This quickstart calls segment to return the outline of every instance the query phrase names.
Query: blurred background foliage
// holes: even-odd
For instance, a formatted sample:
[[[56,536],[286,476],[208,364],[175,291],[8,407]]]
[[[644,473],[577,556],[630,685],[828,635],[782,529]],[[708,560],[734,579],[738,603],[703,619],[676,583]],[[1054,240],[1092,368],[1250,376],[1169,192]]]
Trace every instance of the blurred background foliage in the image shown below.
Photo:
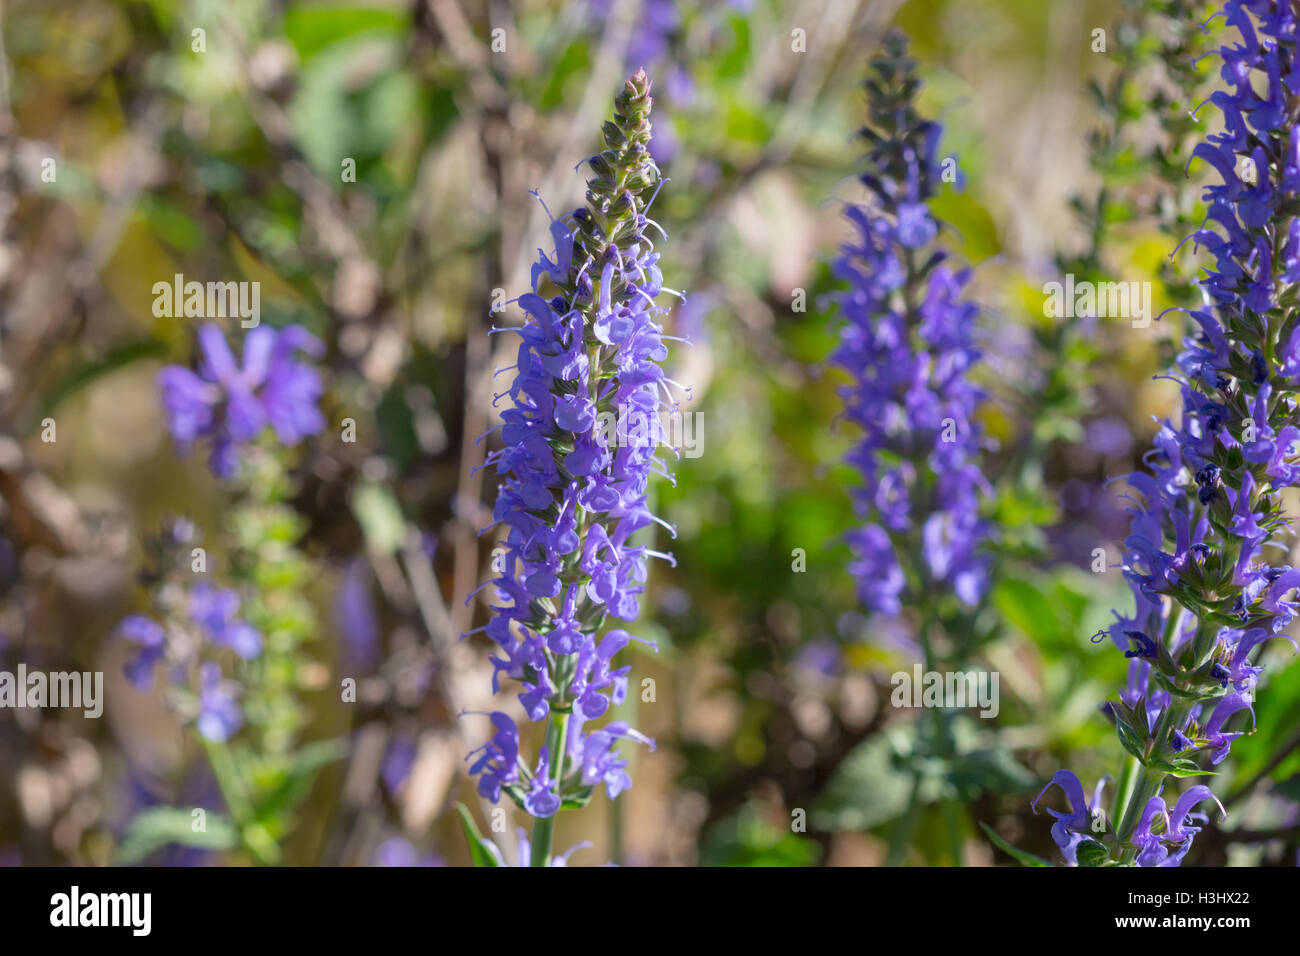
[[[1177,25],[1203,4],[1035,0],[602,0],[270,2],[266,0],[4,0],[0,121],[0,666],[104,670],[109,693],[103,720],[57,711],[0,711],[0,860],[24,864],[117,862],[131,820],[151,805],[210,806],[217,798],[199,753],[162,706],[123,683],[116,623],[141,605],[145,539],[178,513],[218,536],[229,504],[198,458],[178,459],[167,438],[153,380],[161,363],[190,361],[194,325],[153,313],[153,283],[172,279],[259,281],[264,323],[302,323],[327,342],[329,432],[302,453],[293,496],[313,570],[306,592],[324,625],[303,662],[312,740],[348,739],[349,753],[318,776],[285,849],[287,863],[412,865],[469,861],[451,805],[464,800],[485,823],[461,760],[488,732],[480,711],[493,707],[485,643],[457,637],[482,622],[483,602],[462,603],[487,573],[494,480],[477,439],[494,422],[492,369],[512,364],[506,336],[490,337],[490,307],[523,291],[538,247],[551,244],[534,188],[556,213],[582,201],[577,161],[595,151],[600,125],[625,73],[643,65],[655,79],[656,156],[669,180],[656,204],[667,285],[687,291],[668,323],[694,345],[674,349],[672,377],[692,385],[704,448],[656,490],[658,511],[678,528],[676,569],[656,569],[639,632],[661,647],[634,657],[634,686],[653,679],[654,701],[630,700],[623,711],[661,744],[638,758],[631,792],[560,820],[556,845],[593,841],[573,863],[784,865],[1009,862],[980,832],[982,822],[1029,851],[1054,858],[1046,818],[1033,818],[1028,801],[1059,765],[1092,779],[1119,768],[1122,751],[1097,707],[1125,678],[1123,656],[1089,639],[1128,598],[1116,566],[1126,521],[1106,478],[1129,472],[1178,398],[1173,383],[1154,380],[1179,332],[1174,315],[1141,330],[1115,318],[1070,323],[1045,317],[1043,284],[1060,276],[1155,283],[1155,312],[1186,301],[1195,252],[1167,255],[1201,216],[1187,142],[1206,130],[1185,115],[1216,66],[1187,66],[1208,40]],[[836,329],[826,307],[843,203],[861,200],[857,130],[865,63],[889,25],[907,30],[927,83],[922,106],[941,122],[966,184],[938,201],[953,251],[974,267],[990,397],[983,410],[996,493],[998,583],[976,617],[966,663],[1001,674],[1001,710],[995,721],[949,714],[955,756],[919,753],[914,713],[889,707],[889,675],[913,663],[912,619],[870,620],[857,609],[841,533],[853,524],[836,374],[824,366]],[[1258,702],[1258,732],[1238,743],[1225,773],[1234,816],[1198,841],[1193,862],[1294,862],[1300,668],[1277,666]],[[203,849],[147,845],[127,848],[157,863],[241,861]],[[339,703],[332,689],[346,676],[358,680],[357,703]],[[356,420],[356,442],[338,440],[343,419]]]

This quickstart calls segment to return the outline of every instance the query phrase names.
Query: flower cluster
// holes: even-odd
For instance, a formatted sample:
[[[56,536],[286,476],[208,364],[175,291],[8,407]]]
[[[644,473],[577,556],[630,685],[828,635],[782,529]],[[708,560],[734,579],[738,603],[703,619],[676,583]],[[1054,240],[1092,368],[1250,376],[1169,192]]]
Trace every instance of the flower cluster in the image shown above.
[[[119,636],[135,648],[133,656],[123,665],[127,680],[139,691],[152,689],[158,667],[163,667],[180,711],[194,720],[198,732],[208,740],[221,742],[233,736],[245,722],[237,699],[238,685],[223,678],[221,666],[212,656],[227,648],[243,660],[253,660],[261,656],[263,641],[261,633],[241,616],[241,598],[237,591],[203,582],[187,587],[170,580],[155,592],[156,616],[133,614],[124,619],[118,627]],[[192,541],[193,530],[188,522],[174,522],[157,546],[165,554],[173,553]],[[191,688],[197,681],[197,694]]]
[[[323,345],[296,325],[278,331],[260,326],[249,333],[238,364],[218,327],[208,323],[198,332],[203,354],[198,375],[184,367],[167,367],[157,379],[171,430],[183,450],[201,438],[210,442],[212,467],[219,477],[239,477],[222,537],[231,570],[227,576],[208,578],[207,551],[195,547],[195,529],[189,521],[174,521],[151,545],[152,565],[141,574],[150,587],[153,615],[131,615],[120,624],[119,635],[137,649],[124,668],[129,681],[140,690],[150,689],[161,666],[170,707],[195,726],[239,847],[262,865],[283,860],[280,842],[319,768],[343,753],[336,740],[303,745],[299,737],[308,718],[299,693],[311,684],[302,646],[318,632],[312,605],[303,592],[314,570],[297,545],[306,523],[285,500],[292,492],[289,455],[263,437],[269,426],[282,445],[292,445],[325,427],[318,403],[324,389],[318,370],[297,358],[299,352],[321,355]]]
[[[855,234],[834,265],[834,273],[850,286],[837,300],[844,322],[831,360],[852,375],[853,383],[841,389],[847,418],[861,428],[863,437],[848,458],[865,478],[854,497],[865,524],[848,535],[856,557],[852,567],[864,605],[877,613],[898,614],[906,588],[916,597],[941,589],[952,590],[967,606],[977,603],[987,587],[987,561],[978,548],[989,530],[978,515],[981,497],[989,490],[977,463],[981,437],[974,415],[982,393],[967,376],[981,354],[973,345],[977,307],[961,298],[970,272],[949,268],[943,250],[928,251],[940,228],[928,205],[948,169],[937,157],[940,127],[919,117],[912,104],[918,85],[902,34],[894,32],[885,39],[885,53],[873,60],[874,76],[867,80],[870,124],[861,131],[868,144],[868,172],[861,177],[873,202],[845,210]]]
[[[240,462],[240,447],[256,440],[269,424],[282,444],[292,447],[308,436],[321,432],[326,424],[317,405],[324,389],[318,370],[296,358],[298,351],[319,359],[325,350],[321,341],[297,325],[278,330],[259,325],[246,335],[241,362],[236,361],[219,326],[206,322],[197,334],[203,354],[198,373],[182,366],[167,366],[159,372],[158,381],[169,429],[183,451],[202,438],[210,443],[210,463],[214,474],[225,479],[234,475]]]
[[[667,354],[655,300],[663,289],[657,254],[647,234],[647,195],[660,178],[649,152],[650,81],[638,71],[616,99],[614,120],[604,125],[605,150],[590,158],[587,205],[551,225],[555,261],[543,253],[532,271],[532,291],[517,300],[528,319],[521,328],[515,378],[509,390],[513,406],[502,414],[502,447],[487,459],[505,478],[493,514],[507,530],[493,585],[497,596],[486,631],[501,652],[493,658],[495,691],[502,673],[522,683],[519,698],[530,721],[551,720],[546,741],[531,772],[520,756],[518,728],[506,713],[492,714],[495,736],[478,751],[474,767],[482,794],[495,801],[503,790],[532,816],[548,818],[567,801],[583,801],[600,782],[614,798],[629,782],[613,746],[622,738],[650,742],[620,722],[584,734],[583,726],[626,698],[628,666],[615,667],[614,657],[635,638],[622,628],[596,636],[609,617],[628,622],[637,618],[649,557],[671,558],[630,540],[637,532],[661,521],[647,507],[648,480],[667,471],[656,454],[663,435],[659,415],[673,400],[661,364]]]
[[[1150,796],[1137,815],[1131,838],[1136,852],[1135,862],[1141,866],[1177,866],[1190,849],[1195,835],[1202,827],[1193,824],[1204,823],[1207,817],[1193,809],[1209,799],[1224,810],[1208,787],[1197,784],[1180,795],[1171,812],[1161,795]],[[1060,770],[1032,803],[1035,813],[1039,802],[1052,787],[1060,788],[1070,807],[1069,813],[1050,809],[1046,811],[1055,819],[1051,833],[1068,863],[1077,866],[1079,845],[1086,840],[1094,840],[1107,829],[1101,798],[1105,780],[1100,781],[1091,799],[1086,799],[1082,785],[1076,776],[1068,770]]]
[[[1195,757],[1206,752],[1212,765],[1223,761],[1248,724],[1225,730],[1241,711],[1253,718],[1252,701],[1261,669],[1253,662],[1259,647],[1287,627],[1296,615],[1292,593],[1300,582],[1300,570],[1269,564],[1264,549],[1286,524],[1280,492],[1300,479],[1295,453],[1300,434],[1300,338],[1290,314],[1300,275],[1300,222],[1293,215],[1300,184],[1300,136],[1295,107],[1300,89],[1297,12],[1289,5],[1260,0],[1225,0],[1222,13],[1243,40],[1220,48],[1223,88],[1209,99],[1224,115],[1224,129],[1197,146],[1193,156],[1213,166],[1223,182],[1206,188],[1207,221],[1191,238],[1214,256],[1214,265],[1200,282],[1205,305],[1188,313],[1195,325],[1172,374],[1182,393],[1181,418],[1162,422],[1143,471],[1125,478],[1133,493],[1124,572],[1136,602],[1132,615],[1117,615],[1108,634],[1132,661],[1127,689],[1105,708],[1116,724],[1121,742],[1140,765],[1133,784],[1117,803],[1119,822],[1110,837],[1117,862],[1176,866],[1197,831],[1184,825],[1189,807],[1213,796],[1204,786],[1190,788],[1167,815],[1161,794],[1167,776],[1192,777],[1202,772]],[[1072,861],[1077,830],[1056,814],[1055,839]],[[1078,788],[1072,774],[1062,770],[1054,780],[1069,794]]]

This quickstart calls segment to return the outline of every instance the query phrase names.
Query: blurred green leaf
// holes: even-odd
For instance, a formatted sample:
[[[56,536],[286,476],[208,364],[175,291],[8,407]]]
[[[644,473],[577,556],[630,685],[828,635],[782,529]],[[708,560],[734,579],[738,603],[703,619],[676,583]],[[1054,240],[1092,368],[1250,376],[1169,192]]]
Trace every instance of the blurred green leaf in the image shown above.
[[[993,593],[993,601],[1006,620],[1019,631],[1028,637],[1041,643],[1058,643],[1062,635],[1062,623],[1055,608],[1038,587],[1026,580],[1010,578],[1005,578],[996,583]]]
[[[120,863],[132,864],[141,862],[158,849],[171,843],[198,849],[222,851],[234,848],[238,841],[237,833],[231,822],[224,817],[205,810],[204,830],[194,831],[195,818],[192,810],[172,807],[155,807],[145,810],[133,818],[118,848],[117,858]]]
[[[1020,764],[1008,750],[999,746],[959,754],[953,761],[950,779],[966,799],[972,799],[980,793],[1016,793],[1032,789],[1038,778],[1029,770]]]
[[[309,743],[293,753],[288,764],[281,771],[281,780],[270,794],[258,801],[255,810],[257,818],[264,822],[278,821],[292,810],[307,796],[315,782],[318,772],[325,766],[344,757],[348,750],[346,741],[341,738]]]
[[[869,829],[895,818],[907,808],[912,784],[912,775],[896,756],[894,746],[889,736],[879,735],[868,738],[851,751],[833,775],[812,811],[813,822],[821,830],[833,831],[840,830],[859,831]]]
[[[1050,863],[1032,854],[1014,847],[1003,839],[990,827],[981,821],[979,824],[991,841],[999,848],[1025,866],[1034,867],[1051,867]]]
[[[735,816],[719,823],[709,832],[701,848],[700,865],[707,866],[779,867],[814,865],[820,853],[820,847],[815,842],[769,822],[753,807],[748,805]]]
[[[294,46],[300,58],[305,61],[330,46],[343,40],[349,40],[368,32],[394,33],[406,29],[408,20],[398,9],[381,6],[323,5],[293,5],[289,6],[285,15],[284,31],[287,38]]]

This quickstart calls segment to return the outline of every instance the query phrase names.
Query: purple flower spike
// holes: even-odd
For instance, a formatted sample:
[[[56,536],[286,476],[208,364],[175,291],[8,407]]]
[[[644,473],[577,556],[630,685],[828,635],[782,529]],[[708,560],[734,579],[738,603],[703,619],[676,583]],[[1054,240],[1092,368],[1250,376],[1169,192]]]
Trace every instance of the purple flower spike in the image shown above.
[[[1228,758],[1233,740],[1248,732],[1259,675],[1258,648],[1294,622],[1300,570],[1270,564],[1268,547],[1288,525],[1283,492],[1300,483],[1300,467],[1294,460],[1300,437],[1300,332],[1295,329],[1293,301],[1300,281],[1300,232],[1293,213],[1300,194],[1300,129],[1294,121],[1294,100],[1300,89],[1300,15],[1294,4],[1254,0],[1223,0],[1224,20],[1243,40],[1220,47],[1222,88],[1207,100],[1223,113],[1224,123],[1193,150],[1192,161],[1208,165],[1221,181],[1205,187],[1206,221],[1189,237],[1215,260],[1199,281],[1204,307],[1187,312],[1189,333],[1169,377],[1181,395],[1181,415],[1162,422],[1141,470],[1128,476],[1131,526],[1124,544],[1123,574],[1134,596],[1134,612],[1117,616],[1108,633],[1140,669],[1107,712],[1115,720],[1121,741],[1140,766],[1116,835],[1117,863],[1179,866],[1199,829],[1187,823],[1193,806],[1215,797],[1205,785],[1194,786],[1179,798],[1162,833],[1152,831],[1163,810],[1156,803],[1169,776],[1190,777]]]
[[[901,34],[887,36],[879,76],[871,80],[869,114],[881,127],[864,131],[870,145],[864,181],[872,200],[844,211],[854,231],[832,270],[849,288],[838,296],[838,311],[844,322],[831,361],[851,375],[852,383],[840,389],[846,416],[864,436],[847,459],[863,475],[863,485],[855,491],[855,505],[865,524],[845,535],[855,557],[850,569],[858,583],[859,600],[870,610],[890,616],[900,613],[907,579],[904,565],[917,562],[920,592],[907,595],[912,601],[945,589],[970,607],[979,603],[988,585],[987,560],[980,550],[989,530],[978,509],[989,488],[978,466],[982,438],[974,415],[983,395],[968,376],[982,356],[974,344],[978,308],[962,298],[970,273],[943,265],[944,253],[920,254],[938,235],[938,224],[928,208],[944,175],[937,155],[940,127],[917,116],[911,101],[916,88]]]
[[[516,300],[527,319],[520,329],[515,378],[507,392],[513,404],[502,413],[502,446],[486,459],[504,477],[493,514],[506,533],[490,620],[481,630],[495,642],[493,691],[503,673],[522,684],[519,700],[528,719],[551,724],[533,772],[521,765],[518,730],[505,714],[492,715],[497,732],[470,769],[480,776],[479,792],[495,802],[503,791],[532,816],[549,819],[570,797],[583,802],[601,781],[612,799],[631,782],[611,747],[616,739],[648,740],[618,723],[585,737],[580,728],[626,698],[629,666],[614,666],[614,657],[636,638],[619,627],[597,636],[610,618],[628,622],[637,618],[650,558],[673,559],[632,538],[656,524],[672,529],[648,510],[647,493],[651,477],[668,473],[658,454],[663,436],[660,414],[679,408],[661,364],[667,356],[657,296],[666,291],[646,214],[661,180],[650,150],[650,81],[639,71],[616,99],[614,121],[604,125],[605,150],[589,159],[588,205],[551,224],[554,254],[542,253],[532,271],[532,290]]]

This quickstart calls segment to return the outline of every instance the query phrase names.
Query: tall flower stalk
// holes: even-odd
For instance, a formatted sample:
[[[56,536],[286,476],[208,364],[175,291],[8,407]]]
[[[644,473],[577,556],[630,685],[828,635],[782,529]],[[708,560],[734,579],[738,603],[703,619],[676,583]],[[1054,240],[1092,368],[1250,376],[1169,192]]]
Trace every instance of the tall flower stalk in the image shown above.
[[[1199,283],[1204,305],[1188,313],[1195,326],[1171,374],[1183,394],[1180,421],[1163,421],[1143,470],[1126,477],[1133,494],[1124,572],[1136,602],[1133,613],[1117,616],[1108,634],[1131,661],[1128,685],[1106,708],[1138,769],[1122,781],[1113,820],[1105,819],[1098,794],[1086,802],[1080,781],[1068,770],[1059,771],[1047,788],[1060,787],[1071,805],[1068,812],[1054,810],[1053,836],[1069,863],[1176,865],[1186,856],[1202,818],[1194,809],[1215,797],[1207,785],[1191,786],[1170,807],[1164,791],[1168,778],[1208,774],[1198,758],[1207,753],[1211,767],[1228,757],[1233,741],[1249,730],[1260,669],[1255,660],[1261,647],[1288,627],[1296,612],[1291,594],[1300,582],[1300,570],[1270,564],[1266,551],[1287,528],[1280,492],[1300,481],[1294,450],[1300,437],[1300,343],[1294,306],[1300,274],[1300,221],[1295,214],[1300,189],[1300,72],[1297,13],[1292,4],[1263,0],[1226,0],[1221,13],[1242,40],[1220,48],[1222,88],[1210,100],[1223,113],[1225,128],[1196,147],[1193,156],[1213,166],[1223,181],[1206,189],[1207,220],[1192,236],[1216,261]]]
[[[650,150],[650,80],[639,70],[615,99],[613,120],[602,127],[605,149],[585,162],[590,171],[585,206],[551,225],[555,260],[542,253],[532,272],[532,290],[517,300],[527,319],[515,332],[522,338],[509,395],[514,405],[502,414],[502,447],[486,459],[504,477],[493,514],[506,531],[489,623],[482,629],[496,644],[494,692],[503,673],[523,685],[518,697],[529,720],[547,725],[534,761],[523,758],[517,723],[504,711],[490,714],[495,735],[471,755],[480,794],[496,803],[503,792],[535,819],[530,844],[530,864],[551,866],[552,827],[558,810],[583,806],[602,782],[612,800],[631,784],[616,744],[625,739],[654,744],[623,721],[584,729],[626,698],[629,666],[615,667],[614,657],[636,638],[617,626],[598,637],[607,620],[635,621],[650,557],[672,558],[630,541],[637,532],[661,522],[646,506],[650,475],[668,473],[656,453],[663,435],[660,411],[675,406],[661,364],[667,355],[656,299],[664,289],[646,213],[661,180]]]
[[[848,459],[865,479],[854,498],[867,523],[850,535],[857,560],[853,567],[862,602],[875,613],[898,614],[904,595],[912,606],[937,589],[954,592],[966,605],[976,604],[987,586],[987,562],[977,549],[987,530],[977,511],[986,486],[978,466],[980,431],[973,417],[982,393],[967,374],[981,355],[974,345],[976,306],[961,299],[970,271],[951,269],[944,250],[930,248],[940,229],[928,206],[944,176],[937,155],[941,127],[918,116],[912,102],[919,86],[903,35],[893,32],[885,38],[885,52],[872,61],[876,75],[867,80],[870,124],[861,131],[868,143],[867,172],[861,177],[874,202],[845,209],[857,233],[835,264],[835,274],[850,285],[837,302],[845,322],[832,359],[855,379],[842,390],[846,415],[864,434]]]
[[[972,621],[963,612],[941,621],[939,595],[954,594],[965,609],[977,607],[987,591],[989,558],[982,550],[990,529],[980,515],[981,501],[990,490],[978,464],[982,436],[974,415],[983,394],[968,375],[981,356],[974,344],[977,307],[963,298],[970,271],[949,266],[947,253],[935,244],[941,226],[928,208],[945,177],[956,182],[955,160],[941,161],[937,154],[941,128],[917,114],[914,101],[920,85],[902,33],[890,32],[866,82],[869,122],[861,132],[868,145],[863,183],[870,192],[870,202],[845,209],[855,233],[834,265],[834,274],[849,285],[836,304],[844,322],[831,361],[847,371],[853,382],[841,389],[846,416],[863,434],[847,459],[864,477],[853,497],[864,524],[848,534],[860,600],[873,613],[896,617],[907,607],[917,611],[916,634],[927,672],[963,657]],[[953,747],[945,716],[934,710],[934,755],[950,761]],[[955,862],[961,858],[957,804],[950,799],[945,806]],[[915,796],[893,846],[904,849],[918,806]],[[940,622],[955,644],[946,653],[936,642]],[[921,790],[919,770],[913,792]]]
[[[337,741],[304,745],[300,738],[307,722],[300,695],[312,683],[304,646],[318,629],[313,608],[302,592],[312,577],[311,564],[296,545],[305,528],[288,501],[291,490],[286,448],[325,427],[318,404],[323,388],[318,371],[298,353],[320,356],[323,344],[302,329],[258,327],[248,334],[238,362],[215,323],[198,330],[202,354],[197,373],[182,365],[163,368],[158,380],[170,431],[183,451],[199,441],[209,445],[211,471],[226,482],[233,501],[225,536],[229,566],[211,568],[196,528],[187,520],[175,520],[151,545],[152,566],[143,577],[150,584],[151,613],[133,615],[121,622],[120,635],[136,649],[125,667],[126,676],[140,691],[151,688],[161,673],[172,708],[192,723],[225,804],[225,815],[208,819],[206,830],[194,831],[188,814],[161,807],[135,820],[124,841],[126,859],[150,851],[161,840],[217,850],[241,849],[262,865],[279,863],[294,811],[322,765],[342,755]]]

